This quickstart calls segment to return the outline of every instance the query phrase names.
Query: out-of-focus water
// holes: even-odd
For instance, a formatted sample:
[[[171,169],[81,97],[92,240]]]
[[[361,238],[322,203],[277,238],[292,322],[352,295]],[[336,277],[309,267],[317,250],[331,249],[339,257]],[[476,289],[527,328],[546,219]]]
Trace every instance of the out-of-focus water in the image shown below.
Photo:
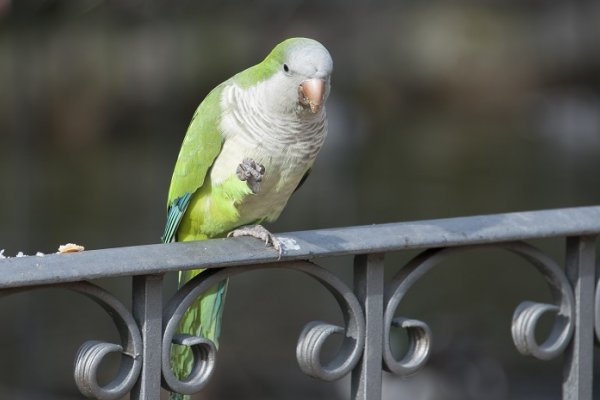
[[[198,103],[214,85],[263,58],[274,44],[289,36],[311,36],[325,43],[334,59],[333,91],[327,106],[330,134],[309,180],[291,201],[272,231],[286,231],[534,209],[598,204],[600,155],[600,8],[596,3],[502,2],[447,4],[443,2],[387,2],[349,7],[340,2],[253,2],[249,4],[141,2],[0,1],[0,247],[8,255],[54,251],[59,244],[76,241],[90,249],[159,242],[164,222],[166,195],[171,172],[185,129]],[[549,299],[542,277],[517,260],[492,249],[450,261],[419,284],[403,304],[403,313],[431,321],[435,339],[434,356],[426,372],[404,381],[390,379],[385,393],[417,399],[506,399],[559,398],[560,361],[542,362],[519,356],[510,341],[511,312],[520,301]],[[301,374],[294,360],[295,341],[304,323],[314,319],[341,320],[333,299],[315,283],[285,271],[253,274],[234,279],[229,291],[218,371],[207,392],[211,399],[281,399],[332,398],[343,396],[341,386],[318,382]],[[50,290],[4,298],[0,302],[2,360],[0,364],[0,399],[79,399],[70,374],[75,350],[85,339],[118,337],[107,316],[70,294]],[[327,260],[326,264],[350,280],[351,259]],[[129,294],[127,279],[101,282],[126,300]],[[389,255],[390,274],[413,254]],[[539,244],[560,260],[562,243],[544,242]]]

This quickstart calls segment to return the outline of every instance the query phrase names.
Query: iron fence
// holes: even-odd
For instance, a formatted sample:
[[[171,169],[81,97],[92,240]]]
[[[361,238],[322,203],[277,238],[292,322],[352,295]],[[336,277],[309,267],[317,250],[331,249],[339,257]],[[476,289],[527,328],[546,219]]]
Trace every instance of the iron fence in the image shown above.
[[[500,248],[518,255],[535,267],[545,279],[552,295],[553,303],[522,302],[514,311],[511,329],[513,342],[520,353],[545,360],[564,355],[563,399],[592,399],[594,337],[600,337],[600,287],[596,285],[596,237],[600,232],[600,206],[513,213],[286,233],[278,236],[286,249],[282,257],[252,238],[219,239],[196,242],[151,245],[86,251],[80,253],[0,259],[0,296],[47,287],[65,288],[91,298],[111,316],[120,336],[120,344],[89,340],[81,346],[75,359],[74,376],[79,390],[86,396],[99,399],[117,399],[129,394],[131,399],[158,400],[162,387],[183,393],[199,392],[210,379],[218,354],[213,343],[201,337],[177,335],[175,330],[184,312],[196,298],[220,280],[257,269],[282,268],[300,271],[317,280],[335,297],[342,311],[344,327],[322,322],[309,322],[300,334],[296,351],[298,363],[303,373],[329,382],[351,374],[351,396],[353,400],[381,400],[382,370],[403,376],[415,372],[426,363],[430,353],[432,332],[425,322],[396,315],[399,304],[412,285],[449,255],[483,247]],[[169,364],[171,343],[189,345],[195,354],[195,366],[190,377],[182,382],[174,376]],[[183,287],[163,306],[162,291],[164,273],[200,267],[208,269]],[[105,289],[89,282],[97,278],[133,276],[131,311]],[[354,255],[354,279],[351,287],[317,263],[322,257]],[[410,249],[423,250],[388,281],[384,280],[384,253]],[[550,237],[565,238],[566,259],[559,263],[527,241]],[[110,353],[122,353],[119,371],[111,382],[101,385],[97,377],[100,363]],[[405,329],[409,340],[407,349],[401,357],[391,352],[391,329]],[[338,352],[330,361],[321,362],[321,348],[331,335],[341,335],[343,339]],[[553,329],[540,344],[535,333],[538,322],[545,313],[554,313]]]

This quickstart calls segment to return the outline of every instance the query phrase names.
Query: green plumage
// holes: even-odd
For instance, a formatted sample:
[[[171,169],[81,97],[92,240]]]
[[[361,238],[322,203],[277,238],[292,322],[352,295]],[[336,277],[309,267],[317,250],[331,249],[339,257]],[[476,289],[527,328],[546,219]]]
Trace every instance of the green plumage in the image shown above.
[[[309,170],[326,134],[324,109],[316,113],[299,104],[298,98],[299,82],[310,77],[303,73],[290,74],[282,75],[282,66],[292,58],[303,65],[302,52],[307,47],[317,56],[305,57],[310,65],[306,69],[320,74],[318,79],[325,79],[328,86],[332,63],[328,53],[319,43],[309,39],[293,38],[280,43],[262,62],[241,72],[213,89],[198,107],[187,130],[174,170],[168,196],[167,220],[162,238],[163,242],[200,240],[223,237],[240,226],[274,220],[279,214],[290,196]],[[218,346],[227,281],[223,281],[207,292],[188,309],[179,326],[179,332],[202,336],[211,340]],[[264,164],[266,171],[258,192],[253,192],[250,185],[238,176],[236,168],[247,157]],[[184,379],[191,370],[193,360],[191,352],[185,346],[173,345],[171,356],[171,365],[178,379]],[[178,284],[182,285],[203,271],[199,269],[180,272]],[[280,99],[282,103],[288,102],[283,112],[272,110],[265,102]],[[281,80],[283,86],[276,80],[274,85],[260,86],[276,77]],[[173,393],[170,399],[185,399],[189,397]]]
[[[170,208],[181,196],[193,194],[203,185],[208,170],[219,153],[223,142],[223,138],[219,126],[221,111],[219,102],[223,84],[211,91],[195,112],[183,142],[173,174],[168,196],[168,204]]]

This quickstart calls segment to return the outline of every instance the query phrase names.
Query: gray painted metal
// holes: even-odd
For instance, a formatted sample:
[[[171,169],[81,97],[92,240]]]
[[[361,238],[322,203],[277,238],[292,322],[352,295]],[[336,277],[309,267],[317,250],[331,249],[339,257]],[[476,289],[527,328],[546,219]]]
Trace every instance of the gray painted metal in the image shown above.
[[[81,393],[88,397],[104,400],[115,400],[121,398],[131,391],[139,377],[142,365],[145,360],[142,356],[142,338],[137,324],[131,313],[118,299],[102,288],[89,282],[75,282],[53,285],[54,288],[65,289],[81,294],[89,298],[104,309],[111,317],[119,333],[121,344],[89,340],[81,345],[76,355],[74,369],[74,381]],[[119,369],[113,380],[103,385],[99,383],[98,378],[99,367],[106,356],[111,353],[118,353],[122,355]],[[0,298],[13,294],[26,292],[40,287],[24,287],[0,290]]]
[[[594,294],[596,254],[596,236],[584,236],[582,237],[571,237],[567,239],[566,274],[574,289],[575,305],[574,323],[576,327],[573,339],[567,349],[564,365],[563,400],[591,400],[593,388],[594,323]],[[596,302],[596,307],[600,306]]]
[[[600,339],[600,285],[596,284],[596,238],[600,231],[600,206],[587,207],[490,215],[287,233],[278,236],[284,247],[283,257],[252,238],[236,238],[86,251],[81,253],[0,259],[0,297],[42,287],[66,288],[90,297],[110,314],[120,334],[120,344],[88,341],[81,346],[75,361],[75,382],[84,395],[102,400],[117,399],[129,393],[131,399],[159,400],[161,387],[182,393],[195,393],[204,387],[212,375],[218,356],[216,345],[205,338],[176,334],[178,324],[186,310],[201,294],[218,282],[238,274],[272,268],[300,271],[315,279],[337,299],[344,321],[344,327],[318,321],[309,322],[300,333],[296,353],[300,369],[309,376],[329,381],[351,374],[351,400],[380,400],[382,395],[382,369],[401,375],[417,372],[428,361],[433,333],[425,322],[396,315],[398,307],[408,290],[430,270],[450,256],[481,247],[501,248],[516,254],[535,267],[547,283],[553,298],[550,304],[523,302],[515,310],[510,328],[515,346],[522,354],[545,360],[564,355],[563,399],[593,399],[593,357],[594,333]],[[132,308],[131,312],[111,294],[86,280],[132,275]],[[200,267],[209,269],[179,289],[163,308],[162,293],[163,273]],[[354,254],[354,288],[349,287],[333,274],[316,264],[318,258]],[[191,346],[195,360],[191,375],[183,381],[176,378],[170,367],[169,357],[173,343]],[[548,237],[565,237],[567,255],[564,268],[541,251],[522,241]],[[384,276],[384,253],[408,249],[424,249],[386,283]],[[101,386],[96,378],[99,364],[111,351],[123,354],[120,369],[113,381]],[[405,329],[409,344],[405,354],[396,359],[391,350],[391,329]],[[333,335],[343,335],[342,345],[334,357],[327,361],[321,359],[322,345]],[[555,314],[551,333],[539,343],[535,333],[538,322],[545,313]]]
[[[382,335],[383,317],[384,271],[384,254],[356,255],[354,262],[354,285],[357,296],[364,309],[366,325],[366,337],[363,356],[358,366],[352,372],[351,396],[352,400],[359,400],[380,399],[382,392],[382,367],[381,363],[382,357],[383,339]]]
[[[333,274],[322,267],[305,261],[288,263],[284,268],[302,272],[314,278],[330,291],[337,301],[344,317],[345,328],[318,321],[309,322],[300,334],[296,350],[297,359],[301,370],[308,375],[327,381],[337,380],[351,372],[359,361],[363,352],[365,337],[365,325],[363,312],[360,304],[352,290]],[[180,321],[188,307],[203,293],[219,282],[230,277],[259,269],[274,268],[281,269],[281,266],[263,264],[259,265],[221,269],[214,269],[200,274],[184,285],[166,305],[163,317],[164,323],[164,330],[162,346],[162,361],[163,387],[184,394],[190,394],[201,390],[207,383],[214,371],[217,355],[216,347],[210,340],[199,337],[176,335],[176,331]],[[191,374],[182,382],[175,376],[170,367],[170,359],[171,343],[191,345],[194,355],[194,363]],[[340,334],[344,336],[342,344],[336,356],[323,366],[321,359],[321,350],[325,341],[333,334]]]
[[[320,257],[353,254],[379,253],[399,250],[479,244],[550,237],[588,235],[600,232],[600,206],[524,212],[409,222],[296,232],[277,235],[288,239],[284,244],[285,250],[280,260],[276,251],[271,248],[267,252],[261,242],[251,238],[218,239],[192,242],[135,246],[38,257],[7,258],[0,261],[0,288],[96,279],[108,276],[114,277],[162,273],[184,269],[224,267],[282,261],[313,259]],[[285,245],[293,241],[293,246]]]
[[[162,296],[162,275],[146,275],[142,276],[134,276],[132,284],[132,307],[133,315],[140,329],[143,343],[142,351],[143,365],[139,378],[132,390],[131,395],[132,399],[160,400],[161,374],[162,361],[160,351],[162,340],[162,311],[163,307]]]

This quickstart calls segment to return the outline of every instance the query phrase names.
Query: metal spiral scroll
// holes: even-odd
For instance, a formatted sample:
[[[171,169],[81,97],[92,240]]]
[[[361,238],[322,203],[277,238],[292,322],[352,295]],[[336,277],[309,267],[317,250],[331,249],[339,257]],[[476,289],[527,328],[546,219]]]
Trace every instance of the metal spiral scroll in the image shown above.
[[[101,306],[112,318],[118,330],[122,345],[97,341],[86,341],[78,351],[75,363],[74,373],[77,386],[84,395],[101,400],[108,400],[119,399],[129,392],[138,379],[142,366],[142,339],[137,323],[126,307],[107,291],[93,284],[86,282],[61,285],[65,288],[83,294]],[[105,356],[114,352],[122,354],[120,366],[116,377],[105,386],[100,386],[97,379],[98,369]]]
[[[545,277],[555,304],[547,304],[528,301],[523,302],[514,310],[511,330],[514,344],[520,353],[544,360],[553,358],[561,354],[571,339],[573,332],[574,298],[572,290],[563,271],[556,262],[531,245],[519,242],[494,245],[493,247],[505,249],[519,255],[533,265]],[[411,374],[424,365],[430,355],[431,345],[431,336],[430,329],[425,322],[394,317],[397,307],[410,287],[424,275],[448,256],[483,246],[468,246],[470,247],[430,249],[423,252],[407,263],[388,285],[386,292],[386,308],[384,316],[384,347],[383,352],[384,366],[388,371],[401,375]],[[409,344],[408,350],[400,360],[396,359],[391,351],[390,332],[392,326],[405,328],[408,334]],[[536,326],[541,316],[550,311],[556,314],[552,331],[542,344],[538,343],[535,337]]]
[[[191,394],[199,391],[206,385],[214,369],[217,351],[214,343],[204,338],[185,335],[177,335],[176,331],[185,312],[198,297],[222,280],[242,273],[261,269],[274,268],[300,271],[314,278],[330,291],[336,299],[343,313],[345,328],[321,322],[311,322],[306,325],[300,335],[296,352],[298,363],[303,372],[313,377],[329,381],[338,379],[346,375],[356,366],[363,352],[365,336],[365,321],[359,301],[353,293],[342,281],[325,269],[309,262],[295,262],[285,264],[248,266],[206,270],[197,276],[182,287],[169,302],[165,309],[162,354],[163,386],[169,390],[184,394]],[[172,343],[188,345],[192,347],[194,358],[194,363],[191,374],[184,380],[178,380],[171,369],[170,360],[171,347]],[[333,334],[343,334],[344,338],[341,347],[334,358],[324,365],[320,362],[321,349],[326,340]]]
[[[88,282],[61,283],[50,287],[66,289],[86,296],[102,307],[112,318],[119,332],[121,344],[117,344],[98,341],[86,341],[80,347],[77,353],[74,365],[74,376],[76,384],[82,394],[88,397],[103,400],[113,400],[121,398],[129,392],[138,379],[142,366],[141,352],[142,346],[141,335],[134,318],[124,305],[108,292],[100,287]],[[121,360],[118,372],[111,382],[103,386],[99,385],[97,376],[101,362],[108,353],[118,353],[122,354]],[[48,286],[36,286],[32,287],[3,290],[2,295],[14,294],[47,287]]]

